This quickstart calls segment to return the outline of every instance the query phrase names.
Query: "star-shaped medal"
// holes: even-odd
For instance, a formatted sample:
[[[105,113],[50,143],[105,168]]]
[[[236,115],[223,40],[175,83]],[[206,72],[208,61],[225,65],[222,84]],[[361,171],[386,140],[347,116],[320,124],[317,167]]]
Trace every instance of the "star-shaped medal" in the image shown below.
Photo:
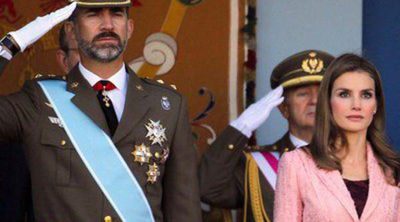
[[[152,144],[151,145],[158,143],[161,147],[163,145],[161,144],[167,140],[165,133],[165,129],[166,130],[160,123],[160,121],[158,121],[156,122],[150,119],[150,122],[145,125],[145,126],[148,131],[147,135],[145,136],[147,137],[151,140]]]
[[[160,174],[159,167],[155,164],[157,163],[153,163],[153,165],[149,165],[149,169],[146,173],[148,177],[147,180],[147,182],[149,182],[153,184],[154,183],[157,181],[158,176],[160,176]]]
[[[135,149],[130,153],[135,157],[134,160],[135,162],[139,162],[141,166],[144,163],[149,163],[150,158],[152,157],[152,153],[150,151],[150,147],[146,146],[142,143],[141,145],[135,145]]]

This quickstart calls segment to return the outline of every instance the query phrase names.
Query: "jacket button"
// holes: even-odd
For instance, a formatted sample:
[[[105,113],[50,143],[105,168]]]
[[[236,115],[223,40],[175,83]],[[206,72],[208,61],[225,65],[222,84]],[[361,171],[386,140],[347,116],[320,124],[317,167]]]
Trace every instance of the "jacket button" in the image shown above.
[[[60,144],[63,146],[66,145],[66,141],[65,140],[61,140]]]
[[[111,216],[108,216],[104,217],[104,222],[112,222],[112,220]]]
[[[228,147],[229,150],[233,150],[234,149],[234,145],[233,144],[229,144]]]
[[[289,148],[285,148],[284,151],[284,152],[288,152],[289,150]]]

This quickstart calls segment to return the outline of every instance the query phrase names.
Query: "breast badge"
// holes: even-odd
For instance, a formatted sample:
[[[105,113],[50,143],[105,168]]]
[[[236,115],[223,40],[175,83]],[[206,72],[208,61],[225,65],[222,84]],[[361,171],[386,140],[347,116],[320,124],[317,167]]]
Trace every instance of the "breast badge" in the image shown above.
[[[151,152],[150,151],[150,147],[146,146],[142,143],[141,145],[135,145],[134,151],[130,153],[134,156],[134,161],[140,163],[140,165],[143,165],[144,163],[148,163],[150,162],[150,158],[153,156]]]
[[[149,138],[151,142],[151,145],[158,144],[161,146],[163,145],[163,141],[164,143],[167,139],[165,133],[166,129],[160,124],[160,120],[156,122],[150,119],[150,122],[145,125],[146,128],[148,132],[147,133],[146,138]]]
[[[155,163],[152,164],[154,165],[149,165],[149,169],[146,174],[147,174],[148,178],[147,177],[147,182],[149,182],[153,184],[154,183],[157,181],[158,176],[160,176],[160,173],[158,165]]]

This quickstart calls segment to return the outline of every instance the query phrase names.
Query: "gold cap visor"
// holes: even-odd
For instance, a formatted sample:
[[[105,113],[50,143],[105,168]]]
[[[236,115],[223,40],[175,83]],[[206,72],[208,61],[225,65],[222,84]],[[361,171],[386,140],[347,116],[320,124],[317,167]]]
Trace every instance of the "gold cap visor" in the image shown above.
[[[286,81],[281,84],[284,88],[289,88],[294,86],[298,86],[308,84],[315,83],[319,83],[322,81],[323,77],[322,75],[315,75],[311,76],[303,76],[291,79],[290,79]]]

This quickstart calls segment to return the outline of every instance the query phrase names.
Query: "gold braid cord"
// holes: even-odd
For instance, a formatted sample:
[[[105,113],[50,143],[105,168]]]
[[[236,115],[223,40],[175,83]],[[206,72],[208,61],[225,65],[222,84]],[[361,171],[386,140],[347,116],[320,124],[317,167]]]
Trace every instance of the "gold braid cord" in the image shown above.
[[[259,177],[259,173],[257,164],[251,155],[252,154],[246,154],[247,159],[246,168],[246,178],[247,180],[245,181],[247,187],[247,181],[248,181],[251,205],[252,210],[254,219],[257,222],[271,222],[264,208],[262,194]],[[247,189],[246,190],[246,196],[248,195],[247,193]],[[249,197],[245,197],[246,200]],[[248,180],[247,178],[247,174],[248,176]]]
[[[225,210],[222,211],[223,217],[223,221],[226,222],[230,222],[234,221],[232,219],[232,215],[230,210],[223,209]]]

